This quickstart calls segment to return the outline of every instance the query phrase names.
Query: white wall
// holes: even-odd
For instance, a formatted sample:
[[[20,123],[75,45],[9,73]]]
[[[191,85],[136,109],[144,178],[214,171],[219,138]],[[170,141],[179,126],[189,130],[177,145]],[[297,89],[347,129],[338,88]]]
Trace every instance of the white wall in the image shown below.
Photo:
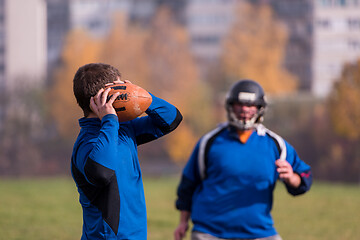
[[[312,91],[314,95],[321,97],[326,97],[332,89],[335,80],[340,76],[343,65],[347,62],[353,62],[360,58],[360,4],[343,6],[339,5],[332,5],[326,6],[318,4],[315,8],[314,27],[314,39],[313,80]]]
[[[30,85],[43,83],[46,72],[47,49],[46,32],[46,4],[45,0],[7,0],[6,5],[6,58],[6,71],[7,87],[10,88],[19,81],[31,81]]]

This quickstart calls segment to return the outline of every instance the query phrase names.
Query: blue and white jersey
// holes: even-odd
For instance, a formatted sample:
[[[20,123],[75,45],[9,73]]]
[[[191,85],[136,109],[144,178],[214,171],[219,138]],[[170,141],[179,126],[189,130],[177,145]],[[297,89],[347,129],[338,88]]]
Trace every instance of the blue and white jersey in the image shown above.
[[[147,221],[145,201],[141,171],[136,146],[156,139],[174,130],[182,120],[181,114],[175,107],[163,100],[152,96],[152,103],[146,112],[148,116],[141,117],[124,123],[119,123],[116,115],[108,114],[101,121],[97,118],[83,118],[79,120],[81,129],[73,150],[71,165],[71,172],[77,186],[83,211],[83,229],[82,240],[116,239],[143,240],[147,239]]]
[[[237,132],[225,123],[202,137],[196,146],[188,162],[183,171],[182,179],[178,188],[178,198],[175,206],[180,210],[190,211],[195,231],[207,233],[220,238],[258,238],[271,236],[277,234],[270,214],[273,202],[273,191],[279,176],[274,162],[278,159],[284,159],[292,165],[294,171],[300,175],[302,181],[300,187],[295,189],[287,186],[288,192],[294,195],[301,194],[309,190],[312,182],[310,167],[300,159],[293,147],[279,136],[261,125],[255,130],[244,144],[240,141]]]

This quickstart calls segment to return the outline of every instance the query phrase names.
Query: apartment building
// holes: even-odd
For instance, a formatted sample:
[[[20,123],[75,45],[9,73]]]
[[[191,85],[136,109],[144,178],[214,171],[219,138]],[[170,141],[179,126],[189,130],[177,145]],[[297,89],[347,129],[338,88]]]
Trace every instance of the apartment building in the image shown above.
[[[314,20],[313,61],[313,78],[312,91],[314,95],[321,97],[325,97],[330,93],[334,83],[341,73],[343,66],[346,62],[354,62],[360,58],[360,0],[317,0],[315,5]]]
[[[46,59],[47,53],[46,44],[47,40],[46,35],[46,4],[45,0],[1,0],[0,3],[0,91],[4,91],[13,87],[19,82],[26,84],[41,84],[44,80],[46,73],[47,63]]]
[[[198,62],[206,64],[215,60],[220,56],[222,40],[228,32],[234,19],[234,10],[238,1],[236,0],[193,0],[188,2],[185,11],[186,26],[191,39],[191,49]]]
[[[288,42],[286,49],[284,63],[284,67],[298,78],[299,90],[302,91],[310,91],[312,82],[312,71],[313,47],[312,43],[313,35],[313,15],[314,11],[313,0],[270,0],[269,2],[277,18],[284,22],[287,28],[288,34]]]

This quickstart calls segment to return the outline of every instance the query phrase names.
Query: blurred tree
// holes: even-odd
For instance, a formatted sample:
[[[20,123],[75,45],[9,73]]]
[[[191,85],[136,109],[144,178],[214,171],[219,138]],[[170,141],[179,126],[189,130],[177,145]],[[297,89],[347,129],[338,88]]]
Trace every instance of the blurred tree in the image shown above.
[[[329,107],[331,119],[333,125],[335,130],[339,135],[344,137],[350,140],[360,140],[360,130],[358,126],[360,126],[360,108],[356,106],[360,101],[360,59],[353,63],[348,63],[344,65],[342,72],[340,77],[334,86],[334,88],[329,98]]]
[[[359,59],[353,63],[346,63],[343,68],[342,73],[335,84],[328,101],[328,109],[333,130],[340,140],[331,145],[330,163],[338,169],[341,169],[344,174],[342,176],[344,180],[355,180],[360,181],[360,151],[359,147],[360,139],[360,131],[358,127],[360,123],[360,111],[357,105],[360,101],[360,59]]]
[[[121,13],[114,14],[113,26],[108,37],[104,39],[104,43],[100,57],[101,61],[112,65],[119,69],[122,75],[122,79],[126,79],[146,89],[150,86],[149,75],[149,69],[145,55],[145,45],[146,31],[144,30],[128,24],[126,16]]]
[[[32,175],[40,173],[44,170],[50,170],[46,167],[53,163],[51,159],[45,157],[44,148],[46,148],[50,139],[52,140],[52,126],[48,118],[46,102],[44,98],[45,92],[40,86],[28,84],[31,82],[27,80],[26,76],[16,80],[17,84],[11,89],[9,89],[1,95],[0,102],[1,115],[0,124],[0,174],[4,176],[12,175],[17,176]]]
[[[73,77],[79,67],[85,64],[93,62],[98,62],[101,48],[100,42],[91,38],[84,30],[74,30],[68,34],[62,55],[62,64],[54,73],[54,83],[49,91],[48,98],[51,105],[51,112],[60,134],[65,138],[72,139],[77,135],[78,124],[77,119],[83,116],[82,110],[77,104],[73,92]]]
[[[176,105],[180,110],[183,115],[184,120],[177,130],[167,138],[167,150],[171,158],[176,161],[185,160],[189,155],[198,137],[206,131],[212,124],[212,117],[209,102],[210,96],[208,87],[204,83],[200,81],[198,71],[189,47],[189,40],[188,35],[184,27],[176,23],[173,19],[170,11],[166,7],[161,7],[157,13],[151,25],[150,31],[146,43],[146,53],[150,70],[150,79],[151,85],[149,89],[156,94]]]
[[[221,78],[222,82],[220,86],[228,87],[232,83],[242,78],[249,78],[259,82],[267,93],[274,94],[287,93],[295,90],[297,86],[296,78],[283,68],[283,63],[284,53],[287,41],[287,32],[283,24],[282,24],[274,18],[271,8],[266,4],[253,5],[245,2],[240,2],[235,11],[235,19],[233,25],[223,43],[223,54],[220,61],[221,69]]]

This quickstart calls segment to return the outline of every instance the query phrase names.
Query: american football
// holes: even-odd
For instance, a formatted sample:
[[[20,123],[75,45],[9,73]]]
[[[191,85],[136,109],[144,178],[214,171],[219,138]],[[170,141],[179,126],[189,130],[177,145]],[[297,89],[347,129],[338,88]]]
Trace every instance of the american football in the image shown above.
[[[116,99],[113,104],[120,122],[130,121],[130,120],[134,119],[144,113],[150,105],[152,101],[151,95],[144,89],[134,84],[127,82],[128,83],[116,84],[107,86],[111,88],[108,96],[108,100],[115,92],[120,92],[120,95]]]

